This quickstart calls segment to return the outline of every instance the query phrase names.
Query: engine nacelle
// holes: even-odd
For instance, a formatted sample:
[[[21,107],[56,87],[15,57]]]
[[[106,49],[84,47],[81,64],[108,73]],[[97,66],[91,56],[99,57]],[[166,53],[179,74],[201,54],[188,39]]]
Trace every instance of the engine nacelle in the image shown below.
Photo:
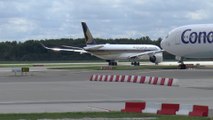
[[[150,62],[157,64],[163,61],[163,58],[162,53],[158,53],[149,57]]]
[[[155,63],[156,61],[156,56],[152,55],[154,56],[150,56],[149,60],[151,61],[149,62]]]

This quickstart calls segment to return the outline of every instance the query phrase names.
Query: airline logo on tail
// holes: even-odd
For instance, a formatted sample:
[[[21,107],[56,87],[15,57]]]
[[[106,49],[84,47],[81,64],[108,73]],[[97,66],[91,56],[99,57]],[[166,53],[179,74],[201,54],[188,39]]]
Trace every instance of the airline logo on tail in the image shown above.
[[[90,31],[85,22],[82,22],[82,26],[85,38],[86,45],[96,44],[96,42],[93,38],[92,33],[91,35]]]

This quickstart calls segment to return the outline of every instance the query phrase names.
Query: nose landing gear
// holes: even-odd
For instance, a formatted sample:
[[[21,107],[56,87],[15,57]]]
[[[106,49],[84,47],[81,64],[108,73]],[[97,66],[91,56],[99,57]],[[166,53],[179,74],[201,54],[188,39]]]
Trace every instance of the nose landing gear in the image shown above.
[[[186,69],[187,68],[183,61],[183,57],[177,57],[175,58],[179,60],[178,63],[180,63],[178,66],[179,69]]]

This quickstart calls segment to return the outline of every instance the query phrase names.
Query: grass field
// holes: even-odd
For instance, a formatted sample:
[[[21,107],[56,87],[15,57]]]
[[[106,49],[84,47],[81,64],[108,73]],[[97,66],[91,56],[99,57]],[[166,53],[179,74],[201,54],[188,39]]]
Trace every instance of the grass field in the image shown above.
[[[177,66],[171,66],[173,65],[167,66],[164,65],[164,66],[157,65],[159,66],[153,65],[148,65],[136,66],[120,65],[121,66],[118,66],[108,67],[113,70],[133,70],[148,69],[177,69]],[[88,65],[83,65],[79,66],[57,66],[59,67],[55,66],[49,67],[51,69],[86,69],[97,70],[105,70],[105,68],[103,69],[103,67],[102,66]]]
[[[73,62],[75,63],[71,62],[72,63],[68,62],[55,63],[49,62],[36,62],[38,63],[30,62],[4,62],[0,64],[0,67],[46,67],[52,69],[79,69],[102,70],[103,66],[106,67],[108,66],[107,63],[103,62],[99,62],[95,61],[97,62]],[[177,66],[173,65],[149,65],[133,66],[129,65],[128,66],[126,62],[125,64],[127,65],[122,65],[123,64],[121,61],[121,65],[115,66],[111,67],[112,70],[132,70],[149,69],[177,69]]]
[[[125,118],[133,118],[133,119],[136,118],[151,118],[159,120],[213,120],[213,119],[205,117],[197,117],[179,116],[170,116],[160,115],[150,114],[134,113],[130,113],[112,112],[74,112],[72,113],[41,113],[23,114],[0,114],[0,120],[43,120],[41,119],[48,120],[57,120],[64,119],[68,120],[68,118],[77,119],[86,118],[84,119],[94,118],[99,119],[97,118],[117,118],[121,120]],[[107,119],[103,119],[105,120]]]
[[[109,65],[105,62],[101,61],[64,61],[35,61],[37,62],[29,61],[1,61],[0,63],[0,67],[40,67],[46,67],[52,69],[76,69],[99,70],[103,70],[102,67],[105,67]],[[162,64],[156,65],[152,64],[149,62],[141,62],[141,65],[139,66],[133,66],[128,62],[119,62],[119,64],[118,66],[114,66],[113,65],[112,70],[131,70],[150,69],[178,69],[178,68],[177,64],[166,64],[168,65]],[[204,66],[196,66],[196,65],[192,68],[201,69],[203,68],[208,69],[212,69],[213,67],[212,65]]]

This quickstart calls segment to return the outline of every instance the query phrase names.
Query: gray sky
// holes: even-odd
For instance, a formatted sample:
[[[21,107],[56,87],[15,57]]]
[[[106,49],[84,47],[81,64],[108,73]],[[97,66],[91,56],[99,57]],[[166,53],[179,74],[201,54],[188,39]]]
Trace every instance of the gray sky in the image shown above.
[[[67,38],[82,38],[83,36],[80,21],[86,21],[94,37],[105,38],[139,38],[143,36],[149,36],[153,39],[166,36],[167,33],[172,29],[179,26],[188,24],[209,23],[213,22],[213,0],[0,0],[0,41],[23,41],[31,39]]]

